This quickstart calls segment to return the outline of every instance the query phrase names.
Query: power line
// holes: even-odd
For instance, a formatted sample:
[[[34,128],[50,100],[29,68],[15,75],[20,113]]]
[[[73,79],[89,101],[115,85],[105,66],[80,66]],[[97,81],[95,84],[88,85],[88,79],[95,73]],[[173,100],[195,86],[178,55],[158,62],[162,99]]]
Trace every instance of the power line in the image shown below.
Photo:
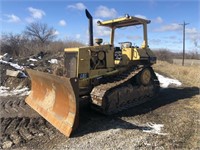
[[[185,23],[185,22],[184,20],[183,24],[179,24],[183,26],[183,53],[182,66],[184,66],[185,52],[185,26],[189,24],[190,23]]]

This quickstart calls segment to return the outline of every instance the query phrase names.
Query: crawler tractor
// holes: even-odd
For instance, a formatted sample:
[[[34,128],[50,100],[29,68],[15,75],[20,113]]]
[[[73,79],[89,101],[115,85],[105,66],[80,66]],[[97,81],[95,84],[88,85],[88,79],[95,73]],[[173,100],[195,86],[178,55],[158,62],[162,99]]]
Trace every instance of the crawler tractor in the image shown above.
[[[79,102],[81,96],[90,96],[90,104],[91,108],[104,114],[109,115],[145,102],[153,99],[157,94],[159,90],[159,82],[151,66],[156,63],[156,57],[150,49],[148,45],[147,34],[147,25],[151,22],[148,20],[127,15],[124,17],[106,21],[98,21],[97,24],[104,27],[110,28],[110,44],[103,44],[102,39],[95,39],[96,45],[93,44],[93,20],[91,14],[86,10],[85,10],[89,23],[89,46],[73,48],[68,48],[64,49],[64,69],[65,74],[62,76],[55,75],[28,69],[27,71],[31,79],[31,92],[25,101],[29,105],[67,137],[69,137],[72,131],[78,127],[79,113]],[[137,26],[139,25],[143,27],[143,42],[141,47],[133,46],[131,42],[121,42],[119,47],[114,46],[115,29],[132,26]]]

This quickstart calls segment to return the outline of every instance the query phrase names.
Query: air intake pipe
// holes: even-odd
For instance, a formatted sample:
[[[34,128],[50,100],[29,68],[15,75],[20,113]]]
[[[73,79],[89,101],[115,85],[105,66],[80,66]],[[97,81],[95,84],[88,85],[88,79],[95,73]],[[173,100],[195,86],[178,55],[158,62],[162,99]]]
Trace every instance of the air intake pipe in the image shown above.
[[[89,46],[93,46],[93,18],[87,9],[85,9],[85,12],[88,19],[89,27],[88,25],[89,31]]]

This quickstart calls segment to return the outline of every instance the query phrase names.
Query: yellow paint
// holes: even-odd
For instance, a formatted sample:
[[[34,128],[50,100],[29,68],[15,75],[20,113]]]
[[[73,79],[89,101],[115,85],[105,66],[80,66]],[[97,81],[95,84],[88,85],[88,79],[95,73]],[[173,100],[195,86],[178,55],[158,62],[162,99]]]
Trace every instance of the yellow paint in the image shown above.
[[[79,48],[66,48],[65,47],[64,52],[78,52],[79,50]]]
[[[132,16],[128,16],[130,17],[124,17],[111,20],[103,21],[102,22],[100,21],[99,20],[98,25],[102,26],[106,26],[112,28],[124,27],[136,25],[142,24],[146,24],[150,23],[150,20],[142,19],[143,18],[139,18]]]

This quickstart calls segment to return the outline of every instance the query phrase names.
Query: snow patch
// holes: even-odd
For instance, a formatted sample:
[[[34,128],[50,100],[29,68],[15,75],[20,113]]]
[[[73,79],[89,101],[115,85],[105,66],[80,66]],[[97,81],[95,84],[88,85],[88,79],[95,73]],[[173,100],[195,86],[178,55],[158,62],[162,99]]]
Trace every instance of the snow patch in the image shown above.
[[[17,64],[9,62],[2,60],[0,60],[0,63],[5,64],[7,64],[18,70],[24,70],[24,67],[20,66]]]
[[[52,59],[48,61],[49,63],[54,64],[58,64],[58,60],[56,59]]]
[[[28,87],[25,87],[20,89],[16,89],[10,90],[10,88],[9,87],[1,86],[0,87],[0,95],[5,97],[8,96],[18,95],[19,96],[24,96],[29,95],[30,91]]]
[[[1,86],[0,87],[0,91],[9,90],[10,88],[9,87]]]
[[[150,128],[143,129],[143,132],[156,134],[161,135],[167,135],[167,133],[163,133],[161,132],[161,128],[165,127],[164,126],[163,124],[159,124],[147,123],[147,127],[148,127]]]
[[[179,81],[175,79],[170,79],[172,78],[165,77],[157,73],[156,72],[156,76],[157,76],[160,83],[160,87],[165,88],[170,87],[168,86],[172,85],[177,87],[182,85],[183,84]]]
[[[29,58],[30,59],[26,61],[32,61],[34,62],[39,61],[37,59]]]

